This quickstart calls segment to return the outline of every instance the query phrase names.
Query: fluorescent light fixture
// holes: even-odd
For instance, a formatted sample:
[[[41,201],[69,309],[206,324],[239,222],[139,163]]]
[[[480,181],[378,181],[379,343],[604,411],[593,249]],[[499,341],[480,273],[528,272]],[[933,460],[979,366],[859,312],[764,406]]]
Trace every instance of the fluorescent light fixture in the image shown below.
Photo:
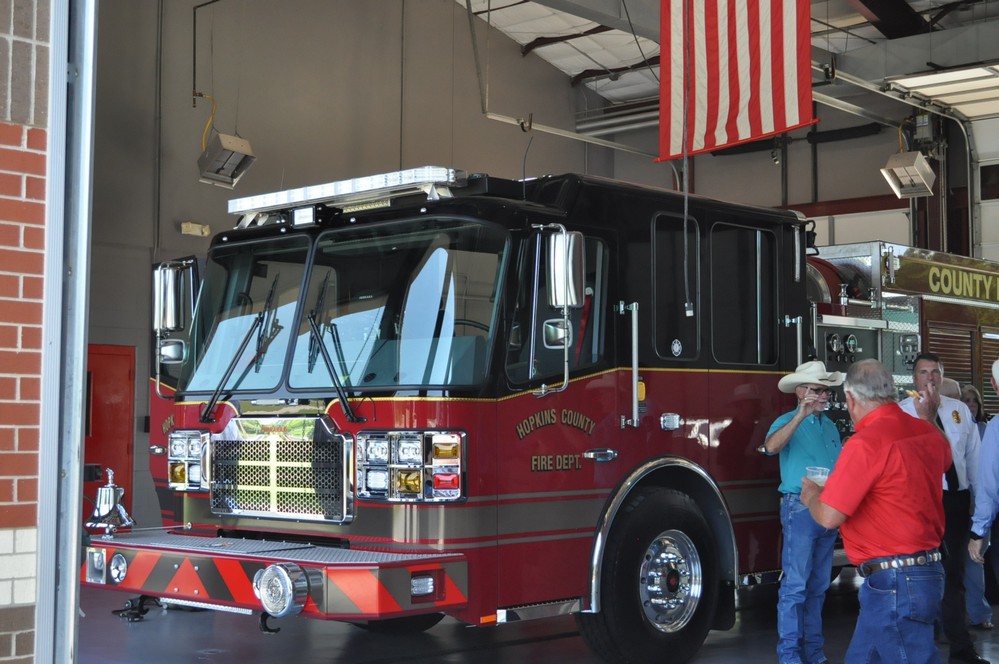
[[[898,198],[909,198],[925,196],[932,194],[932,188],[935,181],[935,174],[925,157],[919,151],[913,151],[893,154],[881,172]]]
[[[209,141],[207,147],[198,160],[200,175],[200,182],[232,189],[254,162],[256,158],[253,154],[249,141],[237,136],[215,133]]]

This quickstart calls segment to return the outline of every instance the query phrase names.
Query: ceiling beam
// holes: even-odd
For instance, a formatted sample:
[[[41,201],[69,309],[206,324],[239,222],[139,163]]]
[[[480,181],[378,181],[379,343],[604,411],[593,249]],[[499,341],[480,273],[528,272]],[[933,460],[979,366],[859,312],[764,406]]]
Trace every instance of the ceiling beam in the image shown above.
[[[652,40],[658,43],[660,39],[659,0],[628,0],[626,5],[620,0],[535,0],[537,4],[593,21],[598,24],[619,30]]]
[[[812,97],[815,102],[850,114],[865,118],[882,125],[894,128],[898,128],[902,123],[897,120],[883,116],[868,109],[846,101],[817,91],[813,87]]]
[[[525,56],[534,50],[546,46],[561,43],[584,37],[609,31],[613,29],[605,26],[598,26],[598,27],[576,34],[551,37],[539,37],[521,47],[521,54]]]
[[[930,26],[919,13],[914,10],[906,0],[849,0],[851,5],[888,39],[895,39],[925,33],[931,30]]]
[[[879,44],[867,46],[836,55],[836,69],[848,72],[866,80],[880,84],[887,78],[923,73],[937,69],[949,69],[967,66],[971,63],[993,63],[999,60],[999,20],[991,20],[905,38],[885,41]],[[813,47],[812,59],[829,63],[829,58],[817,58]]]
[[[575,86],[588,79],[598,77],[609,77],[613,80],[617,80],[620,74],[648,68],[658,67],[660,63],[660,56],[656,55],[642,62],[627,66],[605,69],[591,69],[585,70],[574,76],[570,79],[570,85]]]

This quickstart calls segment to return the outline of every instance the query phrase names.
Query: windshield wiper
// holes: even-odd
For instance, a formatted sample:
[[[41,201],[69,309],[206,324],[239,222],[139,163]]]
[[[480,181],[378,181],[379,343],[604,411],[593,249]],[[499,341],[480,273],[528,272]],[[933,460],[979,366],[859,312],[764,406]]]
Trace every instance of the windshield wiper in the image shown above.
[[[346,372],[347,368],[347,364],[341,343],[337,325],[335,323],[331,323],[330,328],[330,333],[333,340],[334,346],[339,364]]]
[[[254,367],[255,372],[259,373],[264,356],[270,344],[283,328],[279,323],[276,317],[276,312],[273,308],[273,301],[280,272],[274,278],[260,315],[260,325],[258,329]]]
[[[236,353],[234,354],[217,386],[200,417],[199,421],[203,423],[211,423],[216,421],[211,416],[212,411],[217,403],[225,386],[229,379],[239,359],[243,354],[254,332],[262,327],[265,311],[262,311],[255,316],[253,322],[244,337]]]
[[[312,373],[314,369],[319,352],[319,347],[322,343],[322,333],[326,325],[325,321],[319,329],[319,334],[310,336],[308,355],[308,373]],[[313,319],[324,311],[326,295],[331,272],[327,272],[319,291],[315,305],[309,317]]]
[[[322,340],[322,334],[316,320],[314,310],[308,316],[312,338],[317,344],[318,351],[322,356],[325,364],[330,374],[332,382],[342,409],[348,421],[354,423],[367,421],[366,419],[355,414],[350,405],[341,379]]]

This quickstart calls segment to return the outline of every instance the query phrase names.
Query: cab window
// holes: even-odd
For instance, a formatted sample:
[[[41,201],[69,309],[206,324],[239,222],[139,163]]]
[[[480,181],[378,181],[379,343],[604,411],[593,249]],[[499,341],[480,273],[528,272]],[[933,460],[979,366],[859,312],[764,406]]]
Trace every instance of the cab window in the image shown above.
[[[655,303],[653,314],[654,318],[656,351],[660,357],[681,360],[695,360],[700,354],[700,292],[700,237],[698,220],[688,217],[685,224],[683,217],[663,214],[656,217],[653,226],[653,260],[654,268],[653,287]],[[694,315],[687,316],[688,302]]]
[[[512,314],[509,320],[506,369],[510,382],[520,384],[561,376],[563,372],[564,350],[561,346],[552,346],[545,342],[544,325],[562,320],[562,308],[549,306],[545,275],[547,271],[547,252],[543,249],[548,235],[535,233],[529,236],[520,244],[517,261],[517,294]],[[607,246],[597,238],[585,237],[585,296],[581,306],[569,309],[569,371],[591,367],[600,361],[604,354],[605,325],[608,306],[606,300]]]
[[[712,330],[711,339],[713,356],[717,362],[737,364],[772,364],[776,361],[778,334],[777,330],[776,291],[777,272],[776,237],[770,231],[725,223],[716,223],[711,227],[710,238],[711,281],[710,294]]]

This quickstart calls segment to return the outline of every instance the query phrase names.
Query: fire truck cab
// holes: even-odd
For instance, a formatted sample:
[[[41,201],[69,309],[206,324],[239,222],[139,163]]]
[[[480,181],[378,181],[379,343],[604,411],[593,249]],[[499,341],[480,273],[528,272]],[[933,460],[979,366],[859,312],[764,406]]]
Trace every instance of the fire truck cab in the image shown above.
[[[792,212],[742,206],[586,176],[562,175],[515,181],[443,168],[428,167],[232,200],[235,227],[214,237],[206,258],[165,262],[155,268],[154,331],[156,336],[150,457],[164,528],[120,530],[110,521],[87,550],[82,582],[181,604],[258,614],[265,630],[269,619],[295,615],[346,621],[385,631],[426,629],[446,615],[479,626],[574,612],[586,642],[607,661],[686,661],[697,651],[709,630],[733,626],[736,588],[779,571],[778,463],[757,453],[771,421],[792,405],[775,384],[804,358],[811,343],[804,219]]]

